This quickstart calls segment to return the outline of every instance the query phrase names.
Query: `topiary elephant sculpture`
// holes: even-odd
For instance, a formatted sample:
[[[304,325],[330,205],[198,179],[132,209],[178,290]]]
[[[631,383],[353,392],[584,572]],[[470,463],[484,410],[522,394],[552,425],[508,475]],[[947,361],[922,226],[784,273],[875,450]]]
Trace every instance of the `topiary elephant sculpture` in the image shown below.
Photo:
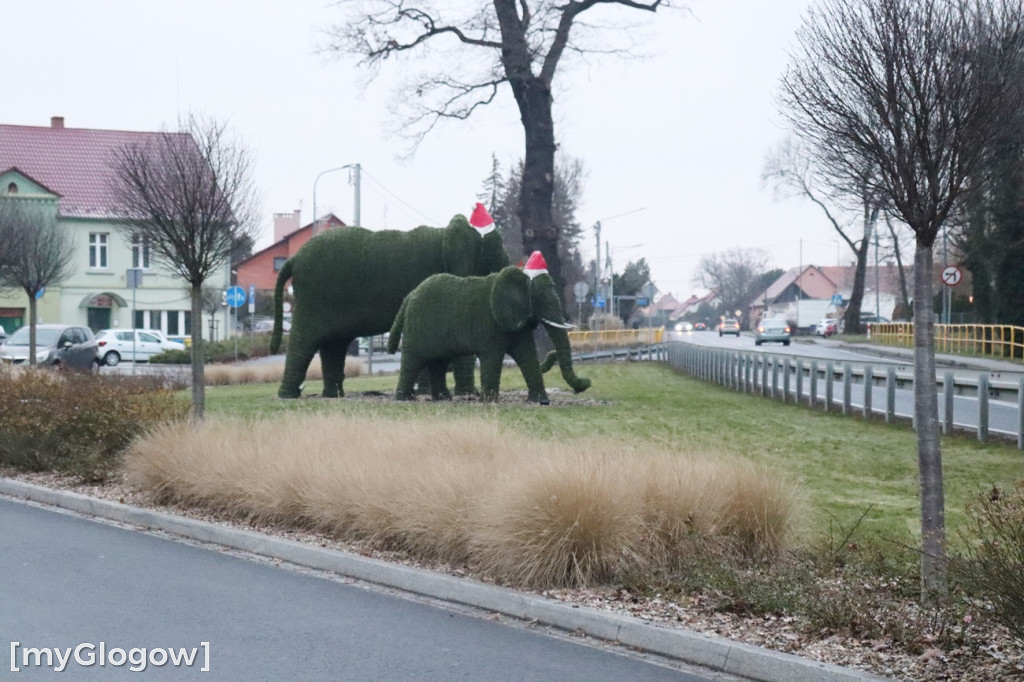
[[[461,278],[440,274],[427,278],[406,297],[391,329],[388,350],[393,353],[401,345],[402,354],[396,400],[414,399],[414,383],[424,367],[430,375],[431,394],[434,399],[448,398],[444,373],[450,359],[476,354],[480,362],[481,397],[485,400],[497,399],[504,356],[508,354],[518,365],[528,387],[528,400],[549,404],[533,332],[542,323],[552,340],[563,378],[578,393],[590,388],[590,380],[576,375],[573,369],[567,330],[569,326],[562,321],[562,307],[554,281],[547,273],[540,252],[534,252],[524,269],[509,267],[488,276]]]
[[[323,397],[342,396],[346,350],[355,338],[383,333],[390,328],[405,296],[432,273],[448,273],[454,276],[487,275],[510,264],[499,235],[482,205],[478,204],[471,223],[463,215],[456,215],[445,229],[423,226],[405,232],[396,230],[371,231],[360,227],[344,227],[328,230],[311,239],[281,267],[275,290],[275,322],[269,350],[276,354],[282,337],[283,295],[286,282],[291,278],[295,302],[284,373],[278,393],[280,398],[298,398],[312,357],[319,351],[323,373]],[[457,393],[475,393],[472,358],[466,358],[454,363]]]

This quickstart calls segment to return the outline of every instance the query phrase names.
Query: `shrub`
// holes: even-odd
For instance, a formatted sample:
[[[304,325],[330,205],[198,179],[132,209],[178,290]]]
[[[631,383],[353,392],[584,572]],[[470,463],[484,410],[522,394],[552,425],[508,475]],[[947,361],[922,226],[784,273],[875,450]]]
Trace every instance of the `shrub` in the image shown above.
[[[241,335],[236,338],[217,341],[204,341],[203,346],[204,359],[205,363],[225,363],[268,356],[270,335]],[[187,349],[183,351],[177,350],[165,351],[152,357],[149,362],[156,364],[189,364],[191,360],[191,350]],[[280,353],[286,353],[288,336],[284,335]]]
[[[991,616],[1004,625],[1019,639],[1024,640],[1024,481],[1020,481],[1009,491],[994,485],[991,490],[981,494],[968,506],[969,522],[961,534],[967,549],[952,561],[953,575],[960,579],[969,592],[988,601],[992,609]]]
[[[103,480],[115,466],[118,454],[139,434],[156,423],[184,418],[188,411],[188,404],[162,388],[160,378],[108,377],[85,373],[61,373],[40,369],[7,368],[0,372],[0,462],[31,471],[55,470],[76,475],[89,480]]]

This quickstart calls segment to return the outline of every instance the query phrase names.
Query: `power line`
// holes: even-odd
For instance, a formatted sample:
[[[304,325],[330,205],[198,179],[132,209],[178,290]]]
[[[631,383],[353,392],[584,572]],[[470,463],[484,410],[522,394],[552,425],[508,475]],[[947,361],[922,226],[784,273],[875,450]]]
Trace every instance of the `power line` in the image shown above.
[[[387,188],[378,180],[371,175],[367,173],[365,169],[361,169],[363,177],[369,179],[379,190],[388,195],[393,199],[426,220],[431,224],[439,224],[433,218],[420,211],[404,200],[395,193]]]

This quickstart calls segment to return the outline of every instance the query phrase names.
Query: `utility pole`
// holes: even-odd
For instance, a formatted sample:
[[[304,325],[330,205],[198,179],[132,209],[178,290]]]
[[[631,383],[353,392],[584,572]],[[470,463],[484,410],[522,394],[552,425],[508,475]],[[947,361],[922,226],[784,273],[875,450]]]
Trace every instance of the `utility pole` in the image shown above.
[[[594,302],[596,303],[599,292],[599,286],[601,266],[601,251],[600,246],[601,222],[597,221],[594,226],[596,237],[596,254],[594,266],[594,286],[593,290]],[[593,314],[591,319],[593,320]]]

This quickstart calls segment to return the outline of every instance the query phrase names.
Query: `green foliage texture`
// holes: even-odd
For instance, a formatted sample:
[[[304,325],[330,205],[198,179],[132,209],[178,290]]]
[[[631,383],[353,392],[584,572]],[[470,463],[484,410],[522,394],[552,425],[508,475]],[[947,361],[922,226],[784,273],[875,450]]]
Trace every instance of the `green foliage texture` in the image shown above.
[[[348,227],[329,230],[308,241],[281,269],[275,291],[275,327],[271,342],[271,352],[277,352],[281,339],[285,283],[291,279],[295,300],[285,371],[278,394],[283,398],[298,398],[311,359],[319,351],[324,375],[324,397],[337,397],[343,394],[345,353],[350,343],[358,337],[381,334],[390,328],[405,296],[431,274],[444,273],[460,276],[483,275],[500,270],[509,263],[497,230],[482,237],[463,215],[456,215],[445,229],[422,226],[406,232],[394,230],[371,231],[360,227]],[[473,392],[472,373],[456,370],[456,391]]]
[[[481,392],[484,400],[495,400],[498,394],[503,360],[507,353],[517,363],[527,385],[529,401],[548,402],[533,331],[545,320],[562,325],[561,302],[555,290],[554,280],[546,273],[532,279],[517,267],[511,266],[485,277],[459,277],[443,274],[430,276],[408,295],[391,328],[388,351],[394,353],[401,342],[402,360],[396,399],[412,399],[415,380],[423,369],[429,371],[432,397],[438,399],[450,397],[444,384],[446,367],[455,358],[476,355],[480,361]],[[577,377],[572,369],[571,350],[566,330],[557,326],[545,325],[553,343],[564,379],[577,393],[590,387],[589,380]]]

